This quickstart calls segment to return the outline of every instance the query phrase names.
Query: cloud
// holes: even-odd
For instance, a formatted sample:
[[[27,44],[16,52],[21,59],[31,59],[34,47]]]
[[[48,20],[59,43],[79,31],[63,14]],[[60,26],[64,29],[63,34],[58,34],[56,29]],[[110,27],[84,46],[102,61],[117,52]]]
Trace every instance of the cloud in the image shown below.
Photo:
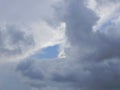
[[[10,60],[10,57],[14,57],[14,59],[16,55],[17,56],[21,54],[21,55],[25,52],[29,50],[30,48],[34,46],[34,42],[33,38],[30,34],[26,33],[20,28],[17,27],[13,25],[14,26],[10,25],[7,25],[2,27],[1,25],[0,32],[0,51],[1,63],[3,58],[4,60],[5,58],[7,59],[9,58]]]
[[[40,50],[42,49],[49,46],[53,46],[57,44],[63,43],[64,39],[63,34],[64,36],[64,29],[60,29],[64,26],[60,25],[60,26],[55,28],[55,27],[50,26],[45,22],[40,22],[42,23],[33,24],[30,26],[22,26],[13,24],[9,25],[7,24],[5,25],[1,25],[0,32],[0,62],[4,62],[21,61],[23,59],[28,57],[38,51],[42,51]]]
[[[105,23],[111,21],[109,19],[113,18],[113,13],[115,13],[120,4],[118,0],[105,0],[107,1],[101,0],[88,0],[87,5],[90,9],[91,9],[98,15],[99,19],[96,26],[93,28],[100,29],[101,29],[101,26],[102,28]],[[111,6],[111,10],[110,8]]]
[[[30,90],[30,89],[29,85],[26,84],[21,81],[21,77],[20,79],[19,76],[17,72],[15,72],[15,67],[16,69],[17,63],[15,62],[5,62],[7,63],[3,63],[1,64],[0,62],[0,74],[1,72],[0,77],[0,86],[1,90],[11,90],[12,89],[17,90],[15,89],[20,90],[22,89],[23,90]]]
[[[23,63],[17,68],[22,71],[22,76],[23,74],[25,78],[26,77],[24,80],[27,80],[27,82],[31,87],[38,88],[38,90],[39,90],[39,87],[42,90],[51,90],[54,88],[58,89],[59,90],[63,89],[64,90],[81,90],[102,90],[100,89],[107,90],[116,90],[120,88],[119,81],[120,77],[119,76],[119,61],[114,59],[114,60],[98,63],[80,63],[76,64],[73,60],[73,62],[69,60],[54,60],[50,62],[48,61],[42,60],[44,61],[33,61],[32,64],[28,64],[31,66],[26,68],[20,69],[23,67],[25,67]],[[50,87],[49,88],[49,89],[46,88]],[[23,79],[23,77],[21,78]],[[26,79],[27,77],[28,79]],[[34,76],[36,77],[33,77]]]
[[[30,78],[26,80],[30,86],[39,90],[91,90],[119,90],[120,88],[120,74],[119,70],[120,70],[119,64],[120,54],[119,47],[120,49],[120,41],[119,43],[120,35],[119,26],[118,22],[120,22],[118,19],[119,17],[119,11],[116,11],[116,13],[111,13],[111,15],[108,19],[104,18],[105,22],[99,23],[101,27],[98,26],[98,23],[100,19],[101,21],[100,13],[98,13],[94,10],[90,8],[81,0],[66,0],[63,2],[63,6],[61,6],[62,11],[60,10],[59,10],[63,16],[60,15],[61,21],[64,21],[66,25],[66,32],[67,42],[69,42],[69,47],[65,48],[66,58],[62,59],[44,60],[29,60],[25,62],[23,62],[18,66],[17,71],[20,71],[23,76],[22,79],[23,77]],[[104,11],[103,7],[102,6],[106,5],[107,10],[111,10],[111,8],[104,3],[104,0],[100,1],[100,0],[96,3],[98,4],[102,4],[100,8]],[[110,0],[106,0],[107,4],[113,3],[113,0],[109,1]],[[97,27],[95,31],[93,30],[95,26]],[[116,0],[118,4],[120,2]],[[117,4],[113,4],[111,5],[115,5]],[[118,20],[117,22],[115,21]]]
[[[17,1],[13,0],[9,2],[10,1],[4,0],[0,0],[0,10],[1,14],[0,21],[0,58],[0,63],[2,62],[15,61],[19,61],[25,58],[30,56],[30,55],[35,53],[37,51],[42,51],[40,50],[46,47],[51,46],[58,44],[63,43],[64,37],[64,27],[61,23],[58,27],[53,26],[52,23],[54,15],[52,6],[52,4],[60,0],[40,0],[42,1],[36,0],[37,1],[27,0]]]
[[[60,22],[58,26],[56,26],[56,24],[53,25],[54,20],[56,22],[55,18],[53,19],[54,16],[53,11],[52,4],[58,1],[59,0],[34,0],[36,1],[30,0],[20,0],[22,1],[11,0],[10,2],[7,0],[0,0],[0,10],[1,14],[0,21],[0,74],[0,86],[2,90],[30,90],[30,88],[27,83],[24,83],[24,80],[20,78],[19,77],[18,73],[17,73],[14,71],[18,63],[25,60],[25,58],[32,57],[33,53],[34,55],[38,52],[41,53],[42,49],[46,48],[50,46],[58,45],[62,45],[64,42],[64,32],[65,24],[61,22],[61,24]],[[37,73],[37,71],[33,69],[33,73],[35,73],[36,71],[36,74],[31,74],[30,78],[36,78],[35,80],[40,77],[39,74],[37,78]],[[26,71],[28,70],[24,71],[24,75],[28,76],[31,71]],[[37,84],[32,84],[32,83],[30,84],[34,86]],[[23,84],[22,82],[23,80]]]

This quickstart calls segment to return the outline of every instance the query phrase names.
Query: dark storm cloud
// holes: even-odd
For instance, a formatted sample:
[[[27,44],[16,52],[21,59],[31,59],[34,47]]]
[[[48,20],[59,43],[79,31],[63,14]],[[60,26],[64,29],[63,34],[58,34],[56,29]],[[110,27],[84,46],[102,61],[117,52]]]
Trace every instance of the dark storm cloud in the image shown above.
[[[65,0],[64,3],[65,6],[62,7],[64,7],[63,12],[59,12],[64,13],[62,19],[66,24],[66,32],[67,40],[70,44],[71,48],[66,48],[65,51],[67,55],[67,59],[49,60],[35,60],[33,64],[28,65],[29,61],[24,63],[27,63],[25,64],[21,63],[20,66],[18,66],[17,70],[21,71],[22,75],[28,77],[32,80],[36,78],[39,80],[39,86],[43,85],[43,87],[39,88],[37,83],[36,87],[35,85],[33,85],[37,88],[38,87],[38,90],[53,90],[53,88],[57,88],[54,90],[119,90],[120,88],[120,65],[119,67],[120,61],[120,40],[119,42],[120,36],[120,31],[118,27],[117,30],[115,25],[108,25],[104,27],[103,31],[93,31],[93,25],[94,27],[99,19],[95,13],[84,5],[86,4],[81,0]],[[29,71],[29,74],[25,74],[25,70]],[[44,79],[41,79],[41,74],[41,72],[43,76],[42,78]],[[36,77],[30,76],[32,75],[36,75]],[[25,66],[25,69],[20,68]],[[38,70],[34,73],[33,70]],[[33,82],[31,80],[31,83],[35,83]]]

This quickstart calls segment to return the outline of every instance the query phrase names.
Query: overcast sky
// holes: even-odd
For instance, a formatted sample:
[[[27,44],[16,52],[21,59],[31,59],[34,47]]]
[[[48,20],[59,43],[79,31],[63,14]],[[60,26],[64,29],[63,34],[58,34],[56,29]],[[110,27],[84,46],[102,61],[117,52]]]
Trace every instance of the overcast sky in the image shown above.
[[[0,0],[0,90],[120,90],[120,0]]]

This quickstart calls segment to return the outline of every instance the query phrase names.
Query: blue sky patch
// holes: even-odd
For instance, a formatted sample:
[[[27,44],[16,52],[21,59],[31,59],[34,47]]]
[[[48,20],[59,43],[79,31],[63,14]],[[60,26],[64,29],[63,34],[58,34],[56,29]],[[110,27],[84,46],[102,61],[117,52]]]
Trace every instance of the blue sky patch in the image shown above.
[[[58,55],[59,51],[58,48],[59,50],[59,45],[54,45],[56,46],[51,46],[43,49],[41,53],[41,51],[31,57],[33,57],[39,59],[47,59],[56,58]]]

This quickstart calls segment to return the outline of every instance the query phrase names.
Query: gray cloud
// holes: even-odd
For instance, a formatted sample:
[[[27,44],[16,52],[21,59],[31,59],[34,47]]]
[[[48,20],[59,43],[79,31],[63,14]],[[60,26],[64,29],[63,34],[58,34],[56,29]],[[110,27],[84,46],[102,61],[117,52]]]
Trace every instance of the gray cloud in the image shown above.
[[[59,11],[65,16],[60,17],[66,24],[66,33],[67,39],[70,44],[70,47],[65,49],[66,55],[67,53],[67,58],[63,59],[47,60],[33,60],[32,63],[29,63],[29,60],[20,64],[16,70],[21,71],[22,75],[26,77],[29,77],[29,79],[32,84],[29,84],[32,86],[38,88],[38,90],[90,90],[119,90],[120,88],[120,65],[119,67],[120,61],[120,50],[119,52],[120,46],[120,41],[119,43],[120,36],[119,25],[115,25],[115,23],[109,24],[107,21],[106,24],[102,30],[93,31],[93,25],[94,27],[99,19],[97,15],[91,10],[85,6],[84,2],[81,0],[65,0],[64,3],[65,6],[61,6],[64,7],[63,12]],[[36,84],[34,80],[37,78],[37,82]],[[110,19],[110,21],[114,21],[114,19]]]
[[[5,62],[1,59],[6,59],[4,60],[9,61],[8,58],[8,56],[10,60],[11,57],[15,57],[11,59],[13,59],[17,57],[18,56],[25,54],[25,52],[29,50],[30,48],[34,47],[34,38],[31,36],[33,35],[31,35],[14,25],[4,25],[6,26],[1,26],[0,31],[0,51],[1,63],[2,61]]]
[[[32,82],[24,83],[25,80],[22,80],[25,78],[19,78],[19,74],[14,71],[19,61],[21,61],[32,54],[38,53],[37,52],[38,50],[41,51],[41,49],[46,47],[62,43],[63,42],[62,37],[63,32],[57,29],[61,29],[62,28],[62,24],[58,27],[56,27],[50,26],[52,21],[54,22],[53,17],[54,17],[51,6],[54,2],[56,0],[20,0],[22,1],[16,0],[10,0],[12,1],[6,0],[0,0],[0,10],[1,14],[0,19],[0,86],[2,90],[30,90],[30,87],[28,87],[28,84],[35,87],[44,87],[48,85],[36,82],[37,81],[45,79],[43,72],[39,72],[39,75],[38,73],[38,69],[35,70],[34,62],[28,62],[20,66],[19,67],[27,78],[27,80],[33,78],[34,83]],[[49,23],[47,22],[45,21],[49,21]]]

